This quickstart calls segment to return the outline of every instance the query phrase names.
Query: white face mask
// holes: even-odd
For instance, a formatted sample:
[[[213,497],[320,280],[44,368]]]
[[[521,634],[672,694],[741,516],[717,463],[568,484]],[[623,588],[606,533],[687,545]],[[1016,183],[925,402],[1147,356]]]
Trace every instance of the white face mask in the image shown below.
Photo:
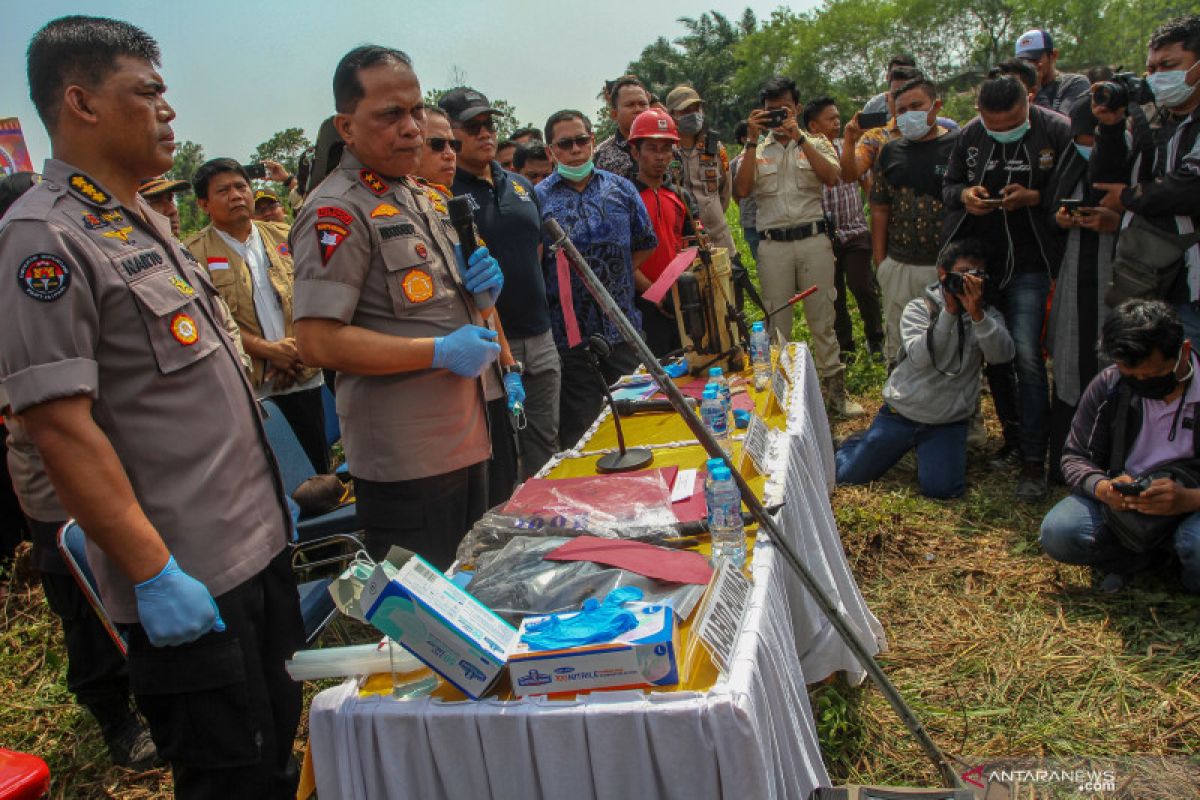
[[[911,110],[903,113],[895,117],[897,128],[905,140],[916,141],[927,135],[933,126],[928,121],[928,110]]]
[[[1158,105],[1167,108],[1172,108],[1184,104],[1197,88],[1186,83],[1187,70],[1170,70],[1155,73],[1147,76],[1147,81]]]

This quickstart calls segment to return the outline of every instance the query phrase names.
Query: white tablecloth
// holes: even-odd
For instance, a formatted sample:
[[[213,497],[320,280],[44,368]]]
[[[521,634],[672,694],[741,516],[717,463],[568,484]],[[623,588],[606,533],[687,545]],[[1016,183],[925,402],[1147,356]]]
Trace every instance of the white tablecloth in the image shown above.
[[[318,694],[310,709],[310,738],[318,789],[321,798],[479,798],[628,800],[632,798],[806,798],[813,787],[830,784],[822,760],[805,685],[840,669],[861,681],[862,670],[791,573],[775,548],[761,536],[752,563],[754,586],[744,629],[739,637],[730,674],[707,692],[598,692],[565,702],[538,697],[512,701],[446,702],[430,699],[359,698],[354,680]],[[877,653],[885,644],[881,627],[865,605],[847,566],[827,500],[833,481],[833,460],[827,422],[808,349],[794,347],[788,431],[773,456],[773,487],[787,500],[779,521],[806,564]]]

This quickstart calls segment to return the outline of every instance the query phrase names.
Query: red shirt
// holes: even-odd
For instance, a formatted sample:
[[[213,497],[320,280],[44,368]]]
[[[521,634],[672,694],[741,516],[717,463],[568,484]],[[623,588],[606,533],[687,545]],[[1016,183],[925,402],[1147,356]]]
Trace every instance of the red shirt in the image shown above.
[[[687,211],[682,199],[672,190],[664,186],[657,189],[652,189],[638,182],[641,198],[646,208],[659,243],[654,252],[640,267],[642,274],[652,282],[657,279],[676,255],[683,249],[685,226],[689,219]]]

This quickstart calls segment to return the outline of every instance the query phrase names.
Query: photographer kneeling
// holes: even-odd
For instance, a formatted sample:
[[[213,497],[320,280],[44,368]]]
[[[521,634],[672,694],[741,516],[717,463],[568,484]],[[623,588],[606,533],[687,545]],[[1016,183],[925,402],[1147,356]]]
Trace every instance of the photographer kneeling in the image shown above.
[[[1094,377],[1080,401],[1063,454],[1062,472],[1073,493],[1058,503],[1041,522],[1041,544],[1046,554],[1060,562],[1091,566],[1104,576],[1098,587],[1109,592],[1119,591],[1134,573],[1161,562],[1166,548],[1172,543],[1182,565],[1182,583],[1189,592],[1200,592],[1200,512],[1200,490],[1195,479],[1200,473],[1196,447],[1200,439],[1200,382],[1194,381],[1196,360],[1176,310],[1161,301],[1131,300],[1120,305],[1102,326],[1100,351],[1115,363]]]
[[[883,391],[885,403],[866,432],[849,438],[836,453],[837,484],[862,484],[878,479],[911,449],[915,448],[921,493],[934,499],[959,497],[965,490],[967,428],[978,396],[981,362],[1002,363],[1012,359],[1016,350],[1001,314],[985,302],[987,248],[977,240],[965,239],[953,243],[944,250],[938,264],[939,281],[906,305],[900,322],[902,346],[897,365],[889,377]]]

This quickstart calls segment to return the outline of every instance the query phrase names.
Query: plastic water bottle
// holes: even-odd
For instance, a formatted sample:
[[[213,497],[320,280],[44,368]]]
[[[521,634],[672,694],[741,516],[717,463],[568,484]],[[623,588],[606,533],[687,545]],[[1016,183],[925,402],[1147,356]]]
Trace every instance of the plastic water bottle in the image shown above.
[[[721,367],[711,367],[709,370],[709,383],[716,383],[719,388],[719,394],[725,407],[727,416],[732,414],[732,406],[731,393],[728,382],[724,375]]]
[[[708,522],[712,545],[712,563],[715,567],[724,558],[739,570],[743,567],[746,559],[746,539],[741,513],[741,498],[739,490],[727,466],[721,465],[714,468],[713,478],[708,507]]]
[[[749,346],[754,375],[754,385],[756,390],[762,391],[768,385],[770,370],[770,339],[765,330],[763,322],[759,321],[752,324]]]
[[[704,487],[703,487],[706,509],[711,506],[711,489],[713,482],[713,473],[717,467],[725,465],[725,460],[722,458],[708,458],[705,463],[705,472]]]
[[[701,411],[701,418],[705,426],[728,455],[729,449],[729,419],[719,395],[719,387],[715,384],[709,383],[705,388],[702,396]]]

